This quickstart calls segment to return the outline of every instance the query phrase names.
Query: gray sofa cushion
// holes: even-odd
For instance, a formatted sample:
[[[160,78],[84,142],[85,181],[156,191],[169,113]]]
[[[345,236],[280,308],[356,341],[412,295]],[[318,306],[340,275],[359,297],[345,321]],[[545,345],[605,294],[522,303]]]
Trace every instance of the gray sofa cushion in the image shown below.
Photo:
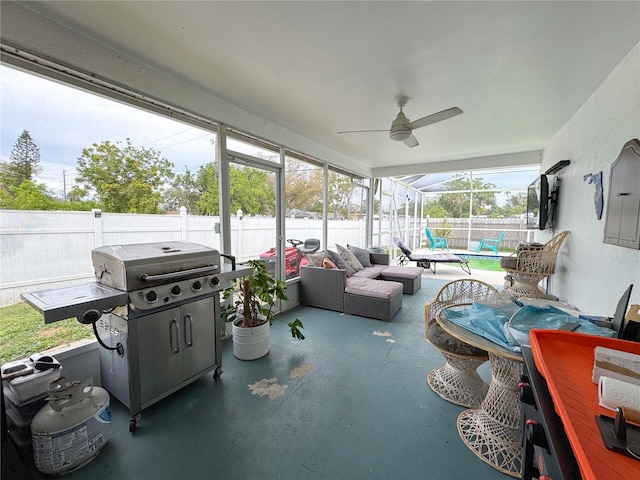
[[[375,264],[371,267],[365,268],[364,269],[354,273],[354,277],[366,278],[370,278],[374,279],[379,277],[384,270],[389,267],[386,265],[381,265]]]
[[[355,270],[336,252],[327,249],[327,255],[336,265],[340,269],[344,270],[347,277],[351,277],[355,272]]]
[[[348,250],[352,252],[364,268],[373,266],[370,260],[370,255],[368,250],[357,247],[347,244]]]
[[[355,255],[349,250],[345,247],[341,245],[336,244],[336,247],[340,255],[355,271],[359,271],[364,268]]]
[[[356,295],[380,298],[385,299],[390,299],[395,295],[402,292],[402,284],[395,282],[390,282],[359,277],[351,277],[347,279],[345,287],[345,293]]]

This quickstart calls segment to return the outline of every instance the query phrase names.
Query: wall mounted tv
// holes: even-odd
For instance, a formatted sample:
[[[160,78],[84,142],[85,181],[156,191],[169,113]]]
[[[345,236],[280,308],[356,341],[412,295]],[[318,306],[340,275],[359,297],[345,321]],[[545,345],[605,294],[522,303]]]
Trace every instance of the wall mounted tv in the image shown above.
[[[555,212],[557,204],[559,184],[559,178],[554,175],[550,175],[542,174],[528,186],[527,193],[527,228],[543,230],[553,227]]]

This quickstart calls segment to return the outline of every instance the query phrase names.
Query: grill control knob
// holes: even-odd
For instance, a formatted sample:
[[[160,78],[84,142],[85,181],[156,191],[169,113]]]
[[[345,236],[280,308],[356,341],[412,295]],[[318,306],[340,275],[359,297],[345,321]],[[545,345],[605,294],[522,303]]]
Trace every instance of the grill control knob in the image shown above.
[[[539,446],[548,450],[549,446],[545,435],[543,426],[539,424],[535,420],[529,419],[526,422],[526,437],[528,441],[535,445]]]
[[[219,278],[217,277],[212,277],[210,281],[211,286],[217,286],[220,282]]]
[[[192,286],[192,290],[195,291],[200,291],[202,288],[202,283],[198,280],[194,282],[193,282]]]
[[[170,290],[171,295],[175,296],[179,296],[181,293],[181,289],[179,285],[174,285]]]
[[[151,290],[152,291],[147,292],[144,296],[147,302],[152,303],[156,302],[158,298],[157,294],[155,291]]]
[[[530,405],[535,405],[535,400],[533,394],[533,390],[529,384],[521,381],[519,384],[519,398],[521,402]]]

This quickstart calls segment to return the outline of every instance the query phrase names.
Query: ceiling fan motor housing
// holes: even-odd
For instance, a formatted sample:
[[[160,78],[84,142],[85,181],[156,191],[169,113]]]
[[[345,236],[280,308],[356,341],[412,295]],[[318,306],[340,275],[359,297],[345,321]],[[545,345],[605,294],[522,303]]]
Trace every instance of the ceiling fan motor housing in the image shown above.
[[[389,134],[391,139],[397,141],[403,141],[410,137],[412,133],[410,128],[405,126],[410,123],[408,118],[404,114],[403,112],[399,112],[395,120],[393,120]]]

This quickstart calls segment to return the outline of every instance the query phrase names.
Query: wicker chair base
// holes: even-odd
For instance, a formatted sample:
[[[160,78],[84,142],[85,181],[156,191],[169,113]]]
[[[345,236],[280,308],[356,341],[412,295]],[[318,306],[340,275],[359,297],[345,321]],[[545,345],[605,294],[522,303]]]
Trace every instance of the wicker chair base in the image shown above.
[[[517,387],[522,371],[522,363],[495,355],[489,352],[492,371],[492,379],[487,395],[479,408],[466,410],[460,414],[457,421],[458,431],[464,443],[482,460],[501,472],[513,477],[520,478],[522,467],[522,446],[521,409]]]
[[[525,274],[511,270],[507,270],[511,277],[513,283],[505,288],[504,291],[507,292],[516,297],[521,297],[536,298],[556,300],[555,296],[547,294],[540,288],[539,283],[548,275]]]
[[[512,477],[521,478],[522,462],[522,451],[520,429],[515,429],[498,424],[480,409],[464,410],[459,416],[457,422],[458,431],[463,441],[474,454],[483,461],[499,471]]]
[[[478,374],[476,369],[488,359],[485,357],[463,357],[449,353],[442,352],[446,361],[445,365],[437,369],[430,371],[427,377],[427,382],[430,388],[443,399],[455,404],[471,408],[480,406],[487,393],[489,386]]]

